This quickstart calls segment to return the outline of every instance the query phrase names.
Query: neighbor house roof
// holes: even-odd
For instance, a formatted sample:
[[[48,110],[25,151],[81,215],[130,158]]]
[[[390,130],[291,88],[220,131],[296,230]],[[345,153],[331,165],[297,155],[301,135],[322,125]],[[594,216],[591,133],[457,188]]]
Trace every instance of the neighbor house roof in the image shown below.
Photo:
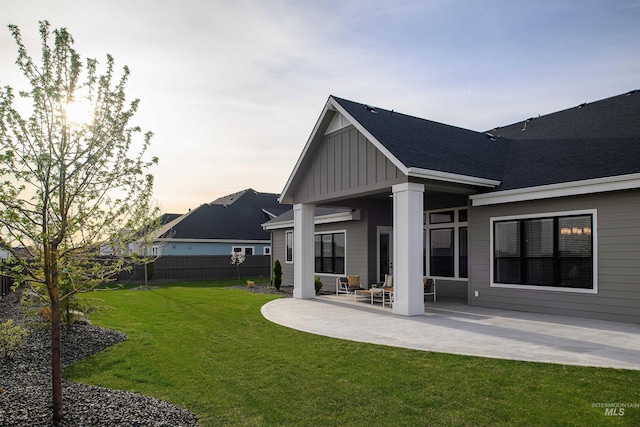
[[[225,196],[200,206],[166,225],[165,236],[171,235],[171,239],[204,240],[227,240],[234,241],[269,240],[270,234],[262,229],[261,224],[274,217],[271,212],[281,213],[291,208],[291,205],[281,205],[278,200],[278,194],[257,192],[251,189],[247,189],[240,192]]]

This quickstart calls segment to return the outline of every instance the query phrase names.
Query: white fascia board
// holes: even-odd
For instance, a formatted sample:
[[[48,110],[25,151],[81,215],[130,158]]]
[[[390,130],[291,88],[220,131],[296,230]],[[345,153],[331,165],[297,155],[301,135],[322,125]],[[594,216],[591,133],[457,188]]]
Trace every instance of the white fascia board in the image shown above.
[[[336,111],[340,113],[379,150],[404,174],[407,175],[408,170],[406,166],[401,162],[382,144],[343,108],[334,98],[330,96],[326,103],[324,108],[319,118],[316,123],[312,132],[295,166],[293,171],[290,175],[279,199],[281,203],[285,202],[292,183],[300,168],[303,160],[307,154],[311,145],[320,129],[320,124],[329,111]]]
[[[251,244],[269,244],[271,240],[253,240],[231,239],[198,239],[176,238],[162,238],[156,240],[156,242],[179,243],[221,243],[244,244],[244,243]]]
[[[629,189],[640,188],[640,173],[608,177],[554,184],[518,189],[501,191],[490,193],[473,195],[469,196],[472,202],[472,206],[479,206],[526,201],[587,194]]]
[[[342,212],[334,214],[325,215],[314,218],[314,224],[317,225],[324,224],[335,223],[360,219],[360,210],[356,210],[351,212]],[[279,222],[272,224],[263,224],[262,226],[264,230],[271,230],[278,229],[293,228],[294,224],[294,220],[288,220],[286,221]]]
[[[455,183],[493,188],[499,185],[500,181],[470,176],[456,174],[419,168],[411,167],[408,171],[407,175],[413,177],[443,181]]]
[[[272,219],[276,218],[277,216],[277,215],[270,212],[265,209],[262,209],[262,212],[266,214]]]
[[[304,158],[305,158],[316,135],[319,130],[320,125],[329,110],[334,111],[336,110],[332,106],[332,97],[329,97],[324,107],[322,112],[317,121],[307,141],[303,150],[296,163],[292,172],[289,177],[281,194],[278,200],[282,204],[288,194],[294,179],[298,172],[300,168]]]

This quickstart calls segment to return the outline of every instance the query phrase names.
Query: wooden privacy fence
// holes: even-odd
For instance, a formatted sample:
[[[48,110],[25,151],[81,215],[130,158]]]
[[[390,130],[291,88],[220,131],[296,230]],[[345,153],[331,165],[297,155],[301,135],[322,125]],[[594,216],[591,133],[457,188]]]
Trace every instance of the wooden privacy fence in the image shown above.
[[[271,256],[259,255],[247,256],[244,262],[238,267],[231,264],[231,255],[221,256],[166,256],[158,258],[154,263],[152,278],[149,282],[171,280],[212,280],[237,278],[239,273],[240,278],[255,279],[261,277],[266,280],[270,277],[271,265]],[[118,281],[144,282],[144,265],[135,265],[131,272],[123,271],[118,277]]]
[[[14,282],[12,278],[3,274],[4,272],[6,261],[0,258],[0,297],[5,295],[9,293],[11,289],[10,289]]]

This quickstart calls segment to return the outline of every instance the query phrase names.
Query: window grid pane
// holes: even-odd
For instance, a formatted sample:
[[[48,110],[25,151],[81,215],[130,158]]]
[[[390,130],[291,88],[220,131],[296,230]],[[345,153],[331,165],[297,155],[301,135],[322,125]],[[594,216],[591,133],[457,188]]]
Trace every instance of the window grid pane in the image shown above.
[[[286,261],[288,262],[292,262],[293,260],[293,232],[286,232],[285,236],[286,242]]]
[[[434,229],[430,230],[430,271],[432,276],[454,277],[454,228],[446,228],[444,229]]]
[[[319,234],[315,235],[315,243],[314,247],[315,259],[315,273],[344,274],[345,268],[345,233],[331,233],[329,234]]]
[[[524,270],[525,275],[524,284],[544,286],[554,286],[554,219],[537,219],[524,221],[524,255],[525,259]]]
[[[467,235],[468,231],[468,227],[461,227],[459,230],[459,277],[464,278],[468,278],[468,237]]]
[[[454,223],[454,211],[445,211],[447,212],[443,212],[431,213],[429,216],[429,220],[430,224]]]
[[[495,262],[494,269],[495,281],[498,283],[520,283],[521,279],[520,238],[520,223],[517,221],[506,221],[504,222],[495,223],[494,228],[494,256]]]
[[[592,262],[592,221],[591,217],[568,217],[559,219],[559,240],[558,244],[559,258],[560,281],[562,286],[576,288],[590,287],[593,281]]]

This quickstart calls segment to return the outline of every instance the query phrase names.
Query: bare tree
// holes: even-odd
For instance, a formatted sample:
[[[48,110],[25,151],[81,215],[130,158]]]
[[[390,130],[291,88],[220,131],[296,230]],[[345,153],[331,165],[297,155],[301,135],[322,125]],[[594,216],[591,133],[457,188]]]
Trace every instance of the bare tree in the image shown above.
[[[65,27],[51,31],[48,21],[41,21],[40,26],[42,53],[39,64],[28,55],[17,26],[10,25],[9,29],[17,45],[17,65],[26,79],[28,90],[18,91],[19,99],[31,105],[21,110],[12,88],[5,85],[0,93],[0,208],[0,247],[7,248],[13,260],[12,274],[17,282],[25,283],[51,304],[51,345],[53,420],[57,422],[63,418],[60,348],[60,304],[80,292],[85,292],[110,280],[127,265],[123,249],[106,261],[99,256],[101,245],[125,248],[128,241],[122,230],[140,230],[148,219],[158,217],[151,200],[154,177],[146,172],[157,160],[146,155],[152,134],[130,124],[140,100],[128,101],[124,93],[130,70],[125,65],[118,79],[113,58],[108,54],[104,65],[93,59],[86,59],[86,66],[73,48],[74,40]],[[84,102],[89,113],[85,121],[72,119],[71,110]]]
[[[163,250],[169,243],[170,239],[175,235],[175,230],[171,227],[172,223],[166,224],[162,224],[162,218],[157,218],[148,224],[130,245],[130,251],[133,262],[144,266],[144,286],[148,288],[148,281],[152,278],[148,277],[149,270],[149,266],[154,264],[156,260],[162,256]]]

